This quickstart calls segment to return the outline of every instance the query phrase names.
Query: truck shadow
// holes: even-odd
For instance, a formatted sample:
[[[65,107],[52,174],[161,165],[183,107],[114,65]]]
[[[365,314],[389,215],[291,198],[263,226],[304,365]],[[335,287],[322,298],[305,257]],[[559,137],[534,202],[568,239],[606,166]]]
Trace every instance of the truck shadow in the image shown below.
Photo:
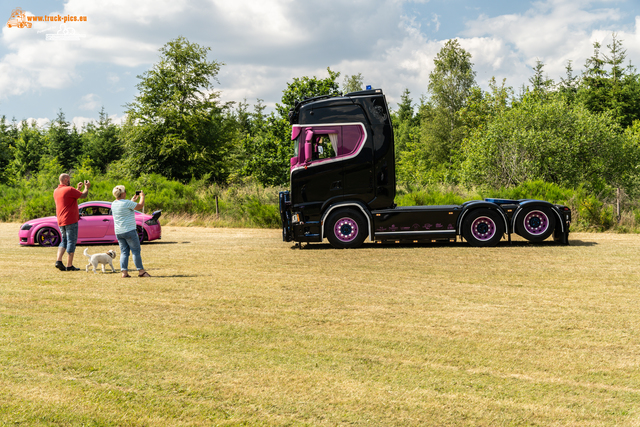
[[[472,248],[469,244],[462,241],[456,242],[415,243],[377,243],[365,242],[361,247],[352,249],[363,249],[382,248],[386,249],[395,248],[444,248],[448,247],[461,248]],[[569,246],[549,240],[537,243],[519,240],[510,242],[506,241],[501,241],[496,247],[501,248],[516,247],[554,247],[573,246],[584,247],[595,246],[599,243],[579,240],[569,240]],[[300,246],[294,244],[289,248],[292,250],[330,250],[335,249],[328,243],[307,243]],[[483,249],[481,248],[473,248],[476,249]]]
[[[557,243],[551,240],[538,243],[534,243],[525,241],[514,241],[510,243],[508,242],[502,242],[497,246],[512,246],[516,247],[537,246],[578,246],[582,247],[595,246],[599,243],[579,240],[570,240],[568,245]]]

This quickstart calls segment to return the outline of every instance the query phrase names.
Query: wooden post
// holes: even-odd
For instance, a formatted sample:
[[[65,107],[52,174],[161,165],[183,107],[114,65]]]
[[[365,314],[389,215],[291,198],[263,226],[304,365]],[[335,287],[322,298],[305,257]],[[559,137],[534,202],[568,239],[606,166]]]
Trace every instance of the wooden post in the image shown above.
[[[217,220],[219,217],[219,208],[218,199],[218,195],[215,196],[215,202],[216,216]]]
[[[616,208],[617,218],[617,222],[620,223],[621,217],[621,198],[620,189],[618,186],[616,193]]]

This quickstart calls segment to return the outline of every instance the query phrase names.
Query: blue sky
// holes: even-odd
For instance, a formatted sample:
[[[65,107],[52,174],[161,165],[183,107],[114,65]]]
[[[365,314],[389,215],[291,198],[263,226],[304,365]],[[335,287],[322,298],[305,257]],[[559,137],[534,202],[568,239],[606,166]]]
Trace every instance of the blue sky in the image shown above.
[[[557,81],[562,77],[568,60],[572,60],[574,70],[581,71],[585,61],[593,52],[593,41],[599,41],[606,48],[613,32],[617,33],[633,65],[640,66],[640,2],[636,0],[589,1],[585,0],[499,1],[484,2],[465,0],[203,0],[179,2],[173,0],[33,1],[16,1],[0,8],[0,15],[8,21],[14,8],[19,7],[34,16],[87,16],[87,22],[66,23],[64,28],[57,22],[37,22],[30,28],[10,28],[5,24],[0,35],[0,114],[17,120],[33,119],[43,126],[62,109],[68,119],[79,125],[96,118],[102,106],[115,121],[122,120],[126,104],[134,99],[139,76],[158,60],[158,49],[168,41],[181,35],[192,41],[211,48],[210,58],[225,63],[218,75],[220,96],[223,101],[246,101],[253,105],[259,97],[270,109],[278,102],[287,83],[300,76],[326,76],[326,67],[346,75],[362,73],[366,83],[384,90],[393,109],[405,88],[410,89],[414,102],[427,93],[428,77],[433,68],[433,59],[447,39],[458,38],[461,46],[471,53],[478,84],[485,89],[492,75],[516,89],[527,83],[537,59],[543,61],[547,75]],[[72,33],[72,40],[47,40],[47,34],[56,34],[64,29]]]

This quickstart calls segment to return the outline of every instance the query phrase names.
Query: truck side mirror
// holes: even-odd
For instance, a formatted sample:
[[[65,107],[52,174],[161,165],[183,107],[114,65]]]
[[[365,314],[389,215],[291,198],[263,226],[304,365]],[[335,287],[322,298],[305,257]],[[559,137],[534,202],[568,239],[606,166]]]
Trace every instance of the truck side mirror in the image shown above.
[[[313,141],[314,132],[310,130],[308,130],[306,134],[305,141],[304,153],[305,155],[305,163],[310,163],[312,159],[313,153],[312,141]]]

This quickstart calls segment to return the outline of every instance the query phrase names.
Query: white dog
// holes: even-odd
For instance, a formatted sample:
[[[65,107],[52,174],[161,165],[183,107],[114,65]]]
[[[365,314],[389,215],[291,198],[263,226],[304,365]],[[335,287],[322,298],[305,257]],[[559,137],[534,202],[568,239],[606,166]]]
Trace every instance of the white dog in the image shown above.
[[[115,251],[111,250],[107,251],[107,253],[103,253],[91,255],[88,254],[88,248],[85,249],[83,254],[89,258],[89,264],[86,265],[86,270],[88,273],[88,267],[92,264],[94,275],[96,272],[96,267],[100,264],[102,264],[102,270],[105,274],[105,265],[109,264],[113,272],[116,272],[112,264],[112,259],[114,259],[116,255]]]

